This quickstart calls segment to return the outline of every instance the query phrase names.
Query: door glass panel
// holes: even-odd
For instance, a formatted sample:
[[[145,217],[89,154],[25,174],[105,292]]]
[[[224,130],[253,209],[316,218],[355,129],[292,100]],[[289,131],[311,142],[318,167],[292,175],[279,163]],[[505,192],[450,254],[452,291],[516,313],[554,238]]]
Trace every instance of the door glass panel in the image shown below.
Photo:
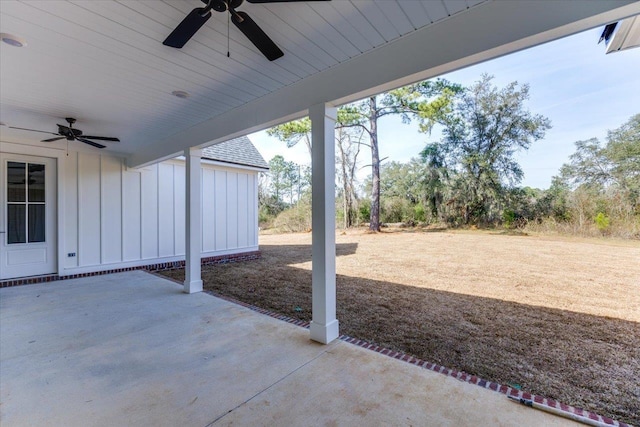
[[[7,202],[25,202],[25,179],[26,163],[8,162],[7,173]]]
[[[45,165],[35,164],[29,164],[28,168],[29,172],[28,177],[28,196],[29,202],[45,202]]]
[[[26,243],[26,226],[25,222],[26,216],[26,206],[23,204],[8,204],[7,215],[7,240],[8,244],[21,243]]]
[[[45,204],[29,204],[28,215],[28,238],[29,242],[45,242]]]

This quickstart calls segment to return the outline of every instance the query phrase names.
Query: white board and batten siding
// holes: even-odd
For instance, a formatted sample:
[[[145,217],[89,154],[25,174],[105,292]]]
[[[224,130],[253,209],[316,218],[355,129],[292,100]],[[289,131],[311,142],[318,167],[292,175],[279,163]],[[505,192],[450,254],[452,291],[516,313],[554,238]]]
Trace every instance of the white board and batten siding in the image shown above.
[[[185,162],[180,160],[170,160],[139,170],[127,169],[123,159],[106,155],[71,152],[65,162],[64,181],[65,190],[64,205],[64,249],[61,276],[89,272],[180,260],[185,258]],[[202,258],[258,250],[257,197],[258,173],[256,169],[222,165],[202,160]]]

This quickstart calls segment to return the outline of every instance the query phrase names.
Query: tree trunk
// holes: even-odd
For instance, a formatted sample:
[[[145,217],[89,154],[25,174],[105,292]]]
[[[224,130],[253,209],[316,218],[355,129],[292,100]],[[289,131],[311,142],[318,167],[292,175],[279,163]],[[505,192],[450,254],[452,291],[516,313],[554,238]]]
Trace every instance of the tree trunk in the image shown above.
[[[343,214],[344,212],[343,228],[346,229],[350,226],[348,215],[349,204],[348,201],[348,187],[347,164],[346,155],[343,144],[343,129],[339,129],[339,134],[337,139],[337,143],[340,154],[341,175],[343,186],[343,192],[342,196],[343,200]]]
[[[338,136],[338,148],[340,151],[340,171],[342,174],[342,204],[344,215],[344,228],[350,228],[353,224],[353,198],[352,194],[353,194],[352,188],[353,176],[350,176],[349,161],[348,156],[344,149],[344,145],[343,135]]]
[[[345,182],[343,186],[343,198],[344,220],[344,227],[345,229],[349,228],[353,225],[351,220],[351,216],[352,204],[350,192],[348,182]]]
[[[347,191],[345,201],[345,228],[349,228],[353,226],[354,223],[353,218],[353,200],[351,192],[348,188],[348,184],[344,187]]]
[[[349,173],[349,216],[349,222],[351,226],[355,225],[357,222],[357,207],[354,206],[355,202],[357,202],[357,194],[354,183],[357,166],[357,155],[359,154],[360,146],[358,143],[358,148],[353,158],[353,161],[350,166]]]
[[[374,96],[369,98],[369,122],[370,140],[372,159],[372,186],[371,203],[370,222],[369,229],[372,231],[380,231],[380,162],[378,149],[377,126],[377,112],[376,97]]]
[[[299,204],[301,197],[302,176],[301,171],[301,165],[298,165],[298,179],[297,184],[298,182],[297,191],[297,199],[296,203]]]

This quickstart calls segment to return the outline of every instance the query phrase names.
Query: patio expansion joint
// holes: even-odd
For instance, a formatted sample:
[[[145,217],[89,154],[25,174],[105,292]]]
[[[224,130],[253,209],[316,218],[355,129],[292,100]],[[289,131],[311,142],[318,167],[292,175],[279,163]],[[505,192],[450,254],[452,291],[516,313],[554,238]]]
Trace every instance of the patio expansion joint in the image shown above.
[[[258,392],[233,408],[229,410],[223,414],[219,416],[204,427],[210,427],[214,425],[219,421],[244,405],[250,402],[267,391],[271,389],[288,378],[295,373],[309,365],[315,361],[319,358],[328,353],[331,347],[327,346],[329,347],[323,351],[306,362],[302,364],[296,368],[279,379]]]

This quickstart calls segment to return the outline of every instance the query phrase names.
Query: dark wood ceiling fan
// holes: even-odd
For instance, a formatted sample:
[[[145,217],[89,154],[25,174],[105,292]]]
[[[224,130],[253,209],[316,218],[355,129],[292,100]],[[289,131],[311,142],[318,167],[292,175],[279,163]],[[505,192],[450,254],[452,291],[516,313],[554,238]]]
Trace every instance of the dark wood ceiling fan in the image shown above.
[[[236,27],[249,39],[268,60],[273,61],[283,56],[283,52],[253,20],[244,12],[235,10],[242,4],[244,0],[200,0],[206,4],[206,7],[193,9],[164,41],[163,44],[175,48],[181,48],[187,43],[212,15],[211,10],[222,13],[226,12],[230,14],[231,20]],[[250,3],[302,2],[305,1],[332,1],[330,0],[246,0]]]
[[[84,135],[83,131],[72,127],[76,120],[76,118],[65,118],[65,119],[69,125],[68,126],[57,124],[58,128],[58,132],[56,133],[32,129],[8,126],[9,128],[14,129],[50,134],[52,135],[56,135],[56,137],[43,140],[40,142],[52,142],[63,139],[67,139],[69,141],[77,140],[84,143],[101,149],[106,148],[106,146],[90,140],[95,140],[115,142],[119,142],[119,138],[85,135]]]

